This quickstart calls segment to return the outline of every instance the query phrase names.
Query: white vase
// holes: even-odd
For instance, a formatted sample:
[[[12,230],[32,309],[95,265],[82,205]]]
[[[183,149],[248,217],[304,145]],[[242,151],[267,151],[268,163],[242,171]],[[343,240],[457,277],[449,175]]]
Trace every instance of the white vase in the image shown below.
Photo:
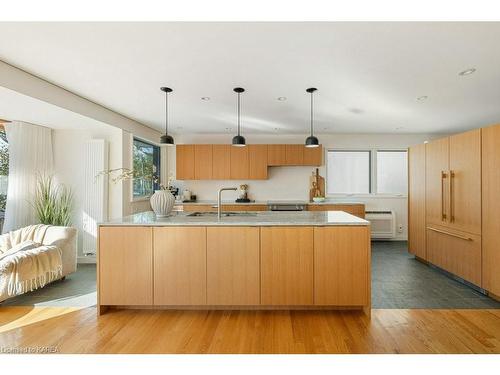
[[[166,190],[155,190],[154,194],[150,197],[150,203],[153,210],[157,217],[168,217],[173,208],[175,201],[175,197],[170,191]]]

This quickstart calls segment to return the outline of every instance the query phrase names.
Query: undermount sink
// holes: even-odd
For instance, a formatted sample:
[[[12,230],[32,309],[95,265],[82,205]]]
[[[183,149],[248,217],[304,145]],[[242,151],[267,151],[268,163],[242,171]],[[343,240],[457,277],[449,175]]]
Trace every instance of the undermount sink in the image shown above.
[[[223,212],[222,211],[221,216],[227,217],[240,216],[255,216],[258,214],[254,212]],[[217,212],[194,212],[189,214],[186,216],[192,217],[217,216]]]

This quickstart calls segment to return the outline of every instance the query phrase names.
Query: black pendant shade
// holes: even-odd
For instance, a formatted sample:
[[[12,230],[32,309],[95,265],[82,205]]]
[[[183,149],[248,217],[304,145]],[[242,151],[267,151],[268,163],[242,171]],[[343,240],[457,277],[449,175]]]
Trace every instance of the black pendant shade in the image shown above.
[[[238,87],[233,89],[233,91],[237,93],[238,98],[237,103],[237,135],[233,137],[232,142],[232,146],[241,147],[247,146],[246,145],[246,141],[244,137],[240,135],[240,96],[245,90],[242,88]]]
[[[171,88],[167,87],[160,87],[161,91],[165,92],[165,105],[166,109],[165,114],[165,134],[161,136],[160,141],[161,144],[172,145],[174,145],[174,140],[172,136],[168,135],[168,94],[173,91]]]
[[[310,136],[306,138],[305,144],[305,148],[306,147],[310,148],[319,147],[319,142],[318,138],[314,136],[313,131],[313,93],[318,90],[316,89],[318,88],[307,88],[306,92],[311,94],[310,101]]]

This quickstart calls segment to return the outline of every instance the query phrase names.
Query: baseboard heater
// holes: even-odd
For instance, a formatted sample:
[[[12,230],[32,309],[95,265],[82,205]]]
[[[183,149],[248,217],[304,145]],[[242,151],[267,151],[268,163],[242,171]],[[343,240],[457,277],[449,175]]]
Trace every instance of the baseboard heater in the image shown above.
[[[384,210],[379,210],[375,211],[366,211],[365,216],[366,220],[370,221],[371,225],[371,239],[391,239],[395,238],[396,234],[396,220],[394,211]]]

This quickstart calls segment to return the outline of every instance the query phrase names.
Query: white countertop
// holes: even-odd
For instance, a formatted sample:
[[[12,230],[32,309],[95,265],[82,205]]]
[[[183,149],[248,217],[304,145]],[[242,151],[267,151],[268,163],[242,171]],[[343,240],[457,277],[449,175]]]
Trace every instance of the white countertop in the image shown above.
[[[309,202],[305,200],[303,202],[304,204],[313,205],[363,205],[366,203],[357,201],[352,201],[332,200],[328,199],[322,202]],[[195,202],[176,202],[176,205],[217,205],[217,200],[199,200]],[[233,201],[222,201],[222,205],[267,205],[270,201],[253,201],[246,203],[240,203]],[[276,202],[275,200],[270,202]]]
[[[313,212],[309,211],[289,212],[271,212],[267,211],[259,212],[238,216],[224,216],[219,220],[216,214],[204,216],[188,216],[193,213],[183,212],[172,212],[171,216],[164,218],[157,218],[153,211],[149,211],[98,224],[104,226],[209,226],[369,226],[370,222],[350,214],[343,211],[325,211]]]

